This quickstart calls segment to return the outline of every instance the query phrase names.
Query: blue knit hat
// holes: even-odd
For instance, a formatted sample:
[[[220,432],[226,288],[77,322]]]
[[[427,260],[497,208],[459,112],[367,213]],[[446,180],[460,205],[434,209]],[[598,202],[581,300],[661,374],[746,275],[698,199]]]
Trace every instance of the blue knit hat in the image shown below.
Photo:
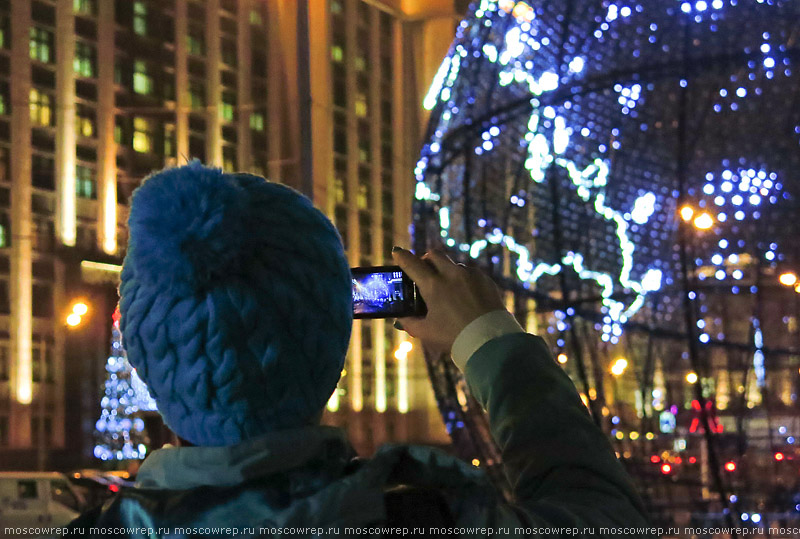
[[[149,388],[167,425],[179,436],[198,446],[230,446],[270,431],[309,424],[321,412],[340,378],[352,326],[352,295],[350,271],[339,234],[331,222],[305,196],[290,188],[250,174],[229,174],[195,163],[154,173],[134,192],[129,219],[129,242],[121,277],[120,294],[121,329],[128,358]]]

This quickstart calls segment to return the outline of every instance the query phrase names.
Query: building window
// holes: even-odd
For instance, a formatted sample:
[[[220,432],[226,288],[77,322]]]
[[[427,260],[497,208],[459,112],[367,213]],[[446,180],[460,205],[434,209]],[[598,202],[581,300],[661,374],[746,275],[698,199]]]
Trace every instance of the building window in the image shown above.
[[[9,47],[10,37],[10,20],[8,16],[2,15],[0,18],[0,48],[5,49]]]
[[[95,122],[93,113],[88,110],[79,108],[76,115],[76,126],[78,134],[84,137],[93,137],[95,132]]]
[[[355,112],[357,116],[362,118],[366,116],[368,112],[367,99],[365,94],[361,93],[357,93],[355,97]]]
[[[53,34],[45,29],[34,27],[30,27],[30,58],[45,63],[50,63],[53,59]]]
[[[74,13],[82,15],[86,15],[90,16],[94,15],[96,11],[96,7],[95,0],[73,0],[73,9]]]
[[[164,129],[164,153],[165,157],[176,157],[177,150],[176,147],[177,144],[176,139],[176,128],[174,124],[165,124]]]
[[[265,121],[264,114],[259,112],[251,112],[250,117],[250,128],[255,131],[263,132],[265,128]]]
[[[250,24],[259,26],[263,25],[263,19],[260,12],[256,9],[251,9],[249,16],[249,20]]]
[[[92,169],[82,165],[76,165],[76,195],[79,197],[89,199],[96,199],[96,183]]]
[[[234,121],[235,101],[235,95],[231,93],[227,92],[223,92],[222,98],[221,109],[222,118],[227,121]]]
[[[8,344],[2,343],[0,346],[0,381],[5,381],[9,380],[10,367],[9,354],[8,352],[9,350]],[[2,284],[0,284],[6,291],[6,297],[8,285],[7,281],[2,281]]]
[[[330,9],[331,9],[331,13],[336,14],[342,14],[343,12],[343,6],[341,0],[331,0]]]
[[[135,92],[142,95],[151,95],[153,91],[153,80],[151,76],[149,76],[146,62],[142,60],[136,60],[134,63],[133,86],[134,93]]]
[[[52,126],[52,114],[51,97],[47,94],[33,87],[30,91],[30,114],[31,122],[36,126]]]
[[[195,26],[191,26],[188,31],[187,36],[187,45],[188,53],[191,54],[201,56],[205,54],[205,45],[203,33],[203,29]]]
[[[335,202],[338,204],[344,204],[346,199],[346,182],[344,177],[338,174],[334,174],[334,180]]]
[[[5,248],[10,246],[10,222],[9,215],[3,212],[0,216],[0,248]]]
[[[8,105],[8,86],[5,84],[0,84],[0,115],[7,115],[10,111]]]
[[[221,58],[223,62],[227,65],[231,67],[237,67],[237,50],[236,43],[229,40],[223,39],[221,43]]]
[[[331,49],[331,54],[333,62],[342,62],[344,58],[344,52],[342,47],[338,45],[334,45]]]
[[[133,122],[133,141],[132,145],[134,150],[141,153],[147,153],[152,150],[153,142],[152,126],[150,121],[141,117],[134,117]]]
[[[95,49],[90,45],[80,41],[76,43],[74,62],[73,60],[75,74],[79,76],[84,77],[95,77]]]
[[[205,86],[201,81],[192,80],[189,85],[189,95],[190,107],[193,109],[202,109],[205,105]]]
[[[143,36],[147,36],[147,7],[144,1],[140,0],[135,0],[133,7],[133,29],[136,34]]]

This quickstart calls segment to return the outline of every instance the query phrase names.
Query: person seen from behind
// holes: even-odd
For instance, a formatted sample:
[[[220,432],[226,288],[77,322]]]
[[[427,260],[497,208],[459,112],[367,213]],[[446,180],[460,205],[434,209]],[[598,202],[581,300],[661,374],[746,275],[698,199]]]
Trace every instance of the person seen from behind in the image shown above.
[[[387,445],[369,459],[358,459],[343,430],[319,424],[324,409],[341,376],[353,321],[352,286],[348,262],[337,229],[305,196],[290,188],[250,174],[230,174],[195,163],[152,174],[133,195],[129,221],[129,241],[120,282],[121,327],[129,361],[147,384],[164,420],[181,440],[181,446],[155,450],[140,466],[136,484],[71,523],[72,534],[101,537],[103,529],[129,529],[131,537],[229,536],[235,527],[237,536],[389,536],[398,529],[448,536],[646,536],[647,520],[640,500],[602,431],[593,422],[568,376],[553,360],[542,338],[526,333],[505,308],[496,284],[481,271],[455,263],[439,250],[421,256],[395,247],[392,258],[417,284],[429,310],[425,317],[401,319],[402,328],[433,353],[448,354],[465,376],[473,395],[486,410],[511,488],[511,501],[495,490],[484,471],[439,450],[423,446]]]

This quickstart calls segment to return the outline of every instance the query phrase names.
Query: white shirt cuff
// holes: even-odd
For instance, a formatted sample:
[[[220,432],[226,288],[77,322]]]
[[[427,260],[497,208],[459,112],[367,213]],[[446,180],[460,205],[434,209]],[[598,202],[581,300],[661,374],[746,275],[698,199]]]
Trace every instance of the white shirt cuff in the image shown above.
[[[511,313],[503,309],[483,314],[467,325],[456,338],[451,349],[451,357],[460,370],[464,371],[468,360],[483,344],[497,337],[512,333],[524,333],[523,329]]]

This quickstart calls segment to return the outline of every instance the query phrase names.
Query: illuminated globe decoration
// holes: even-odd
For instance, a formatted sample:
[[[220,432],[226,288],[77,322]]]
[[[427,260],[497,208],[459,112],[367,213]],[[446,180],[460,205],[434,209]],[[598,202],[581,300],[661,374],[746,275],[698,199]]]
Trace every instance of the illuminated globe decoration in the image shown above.
[[[118,308],[113,316],[111,352],[106,363],[107,378],[104,387],[104,393],[101,399],[101,416],[95,423],[95,435],[97,442],[94,449],[94,457],[103,460],[121,460],[144,459],[147,451],[145,443],[145,425],[143,419],[136,414],[140,412],[157,410],[157,406],[144,383],[129,363],[122,342],[122,336],[119,325],[120,316]]]
[[[597,330],[596,339],[614,347],[630,325],[676,333],[685,332],[679,228],[684,227],[691,299],[702,313],[705,286],[717,282],[732,294],[756,294],[759,277],[778,268],[798,268],[798,251],[792,225],[798,215],[797,196],[800,165],[800,77],[797,71],[800,3],[789,0],[530,1],[486,0],[474,1],[423,103],[432,112],[427,139],[416,167],[414,237],[418,250],[443,241],[453,256],[491,269],[503,288],[539,300],[539,308],[551,310],[557,347],[568,349],[567,336],[579,316]],[[447,425],[483,428],[455,373],[445,362],[428,362]],[[491,460],[497,455],[479,433],[453,434],[457,446],[462,439],[479,457]],[[712,345],[727,338],[720,332],[711,333],[700,316],[686,336],[701,345]],[[755,316],[753,341],[739,345],[756,347],[753,363],[760,385],[764,385],[763,338]]]

